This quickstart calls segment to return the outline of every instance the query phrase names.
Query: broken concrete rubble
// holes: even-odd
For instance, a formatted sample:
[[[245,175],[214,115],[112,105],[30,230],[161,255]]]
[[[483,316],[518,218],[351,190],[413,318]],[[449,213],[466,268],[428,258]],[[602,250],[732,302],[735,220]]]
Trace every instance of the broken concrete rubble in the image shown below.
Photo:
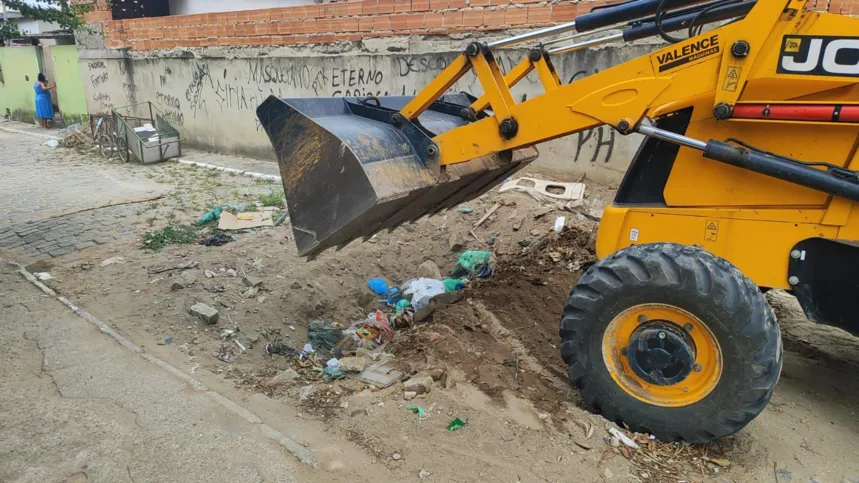
[[[407,391],[412,391],[418,394],[424,394],[430,392],[432,386],[433,380],[431,376],[416,376],[404,382],[404,389]]]
[[[219,317],[219,311],[203,303],[198,303],[189,308],[189,313],[201,319],[205,323],[211,325],[217,324]]]
[[[197,279],[197,275],[191,272],[186,271],[181,273],[178,277],[176,277],[171,286],[171,290],[175,291],[183,289],[188,287],[196,283]]]
[[[340,359],[339,360],[339,367],[342,372],[360,372],[364,370],[369,362],[369,360],[363,357],[345,357]]]
[[[299,376],[299,375],[293,368],[289,368],[283,371],[282,371],[267,381],[267,385],[271,387],[275,387],[288,384],[292,384]]]
[[[427,260],[419,265],[417,272],[417,278],[424,278],[440,280],[442,277],[441,273],[438,267],[432,260]]]
[[[464,246],[462,242],[460,237],[456,234],[452,234],[449,238],[449,247],[452,252],[459,252],[463,250]]]

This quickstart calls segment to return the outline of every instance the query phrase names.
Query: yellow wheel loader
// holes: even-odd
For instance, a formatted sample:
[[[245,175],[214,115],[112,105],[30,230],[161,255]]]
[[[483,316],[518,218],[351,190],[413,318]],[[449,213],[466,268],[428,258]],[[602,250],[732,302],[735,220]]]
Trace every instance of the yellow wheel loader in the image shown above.
[[[277,153],[299,255],[313,257],[322,251],[443,210],[480,195],[535,159],[538,143],[606,124],[623,133],[646,135],[599,227],[596,262],[581,278],[570,293],[560,322],[561,354],[588,407],[609,419],[667,441],[707,442],[739,431],[766,407],[783,366],[780,330],[762,292],[774,288],[792,291],[811,320],[859,333],[859,248],[859,19],[807,10],[805,0],[632,0],[597,8],[571,22],[489,43],[473,42],[416,96],[325,99],[267,99],[256,112]],[[553,67],[551,56],[611,41],[630,41],[657,35],[669,43],[663,49],[564,85]],[[559,47],[548,41],[534,45],[526,59],[505,74],[492,51],[569,32],[574,37],[597,32],[614,32]],[[546,93],[517,103],[509,89],[533,70]],[[484,92],[480,98],[447,92],[456,81],[473,70]]]

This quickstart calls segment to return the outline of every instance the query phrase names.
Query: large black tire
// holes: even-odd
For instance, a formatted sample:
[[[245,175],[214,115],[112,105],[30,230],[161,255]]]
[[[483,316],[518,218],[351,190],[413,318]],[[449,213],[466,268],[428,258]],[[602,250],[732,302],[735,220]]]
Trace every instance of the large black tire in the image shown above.
[[[733,434],[745,426],[763,410],[770,399],[782,368],[782,342],[775,315],[757,286],[730,263],[699,248],[669,243],[656,243],[625,248],[593,265],[573,288],[567,300],[561,322],[562,357],[568,365],[570,379],[582,392],[583,399],[590,409],[619,424],[625,424],[635,432],[649,432],[662,441],[685,440],[694,443],[704,443]],[[667,407],[647,403],[630,395],[610,375],[603,358],[603,338],[606,328],[617,315],[633,306],[652,303],[676,306],[696,316],[711,330],[721,348],[723,363],[721,376],[712,391],[700,401],[681,407]]]

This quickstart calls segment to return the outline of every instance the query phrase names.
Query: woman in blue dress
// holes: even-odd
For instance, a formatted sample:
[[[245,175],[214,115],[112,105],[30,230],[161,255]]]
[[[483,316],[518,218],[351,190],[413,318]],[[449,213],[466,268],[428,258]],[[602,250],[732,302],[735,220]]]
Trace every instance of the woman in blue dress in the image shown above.
[[[35,93],[35,99],[36,117],[40,119],[41,126],[46,129],[48,128],[48,120],[53,120],[54,116],[54,110],[50,94],[50,90],[56,88],[56,85],[49,85],[45,76],[43,73],[38,73],[38,82],[34,85]]]

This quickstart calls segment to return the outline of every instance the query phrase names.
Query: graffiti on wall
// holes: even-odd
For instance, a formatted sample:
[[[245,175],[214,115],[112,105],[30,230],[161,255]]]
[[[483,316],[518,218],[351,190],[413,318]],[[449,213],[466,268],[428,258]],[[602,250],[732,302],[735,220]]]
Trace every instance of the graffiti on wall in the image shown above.
[[[156,59],[139,60],[123,59],[82,62],[81,67],[87,73],[92,93],[90,106],[102,111],[114,107],[112,99],[152,101],[167,122],[177,127],[186,129],[189,138],[217,144],[229,142],[228,137],[217,133],[233,132],[241,142],[267,146],[266,137],[242,138],[243,133],[263,131],[255,113],[258,106],[268,97],[354,97],[400,95],[414,95],[438,73],[449,66],[456,54],[365,56],[330,58],[190,59]],[[611,127],[602,126],[567,137],[569,152],[576,163],[609,163],[618,151],[616,144],[620,138]],[[520,103],[544,91],[535,75],[522,80],[514,90],[515,99]],[[450,89],[478,95],[482,90],[473,73],[468,73]],[[515,52],[502,52],[497,57],[503,71],[508,72],[524,58]],[[592,69],[573,71],[558,70],[563,79],[571,82],[597,71]]]

